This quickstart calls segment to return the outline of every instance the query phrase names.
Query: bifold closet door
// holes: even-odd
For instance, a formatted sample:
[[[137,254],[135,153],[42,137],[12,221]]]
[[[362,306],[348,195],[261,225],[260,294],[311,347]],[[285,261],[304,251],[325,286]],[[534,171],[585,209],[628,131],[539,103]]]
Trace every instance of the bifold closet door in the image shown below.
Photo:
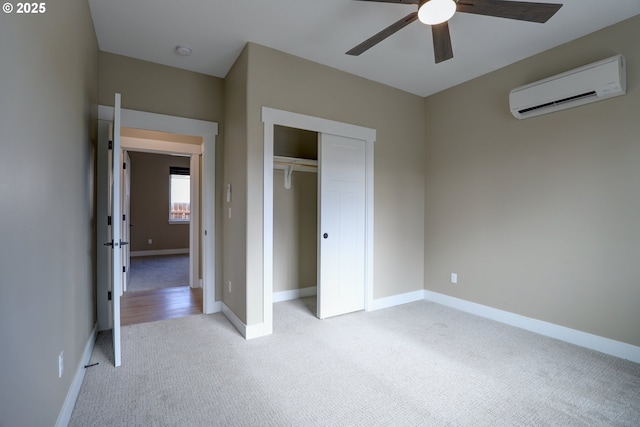
[[[319,319],[357,311],[364,309],[365,291],[365,180],[365,141],[328,134],[319,134],[319,140],[318,215],[318,292],[317,305]]]

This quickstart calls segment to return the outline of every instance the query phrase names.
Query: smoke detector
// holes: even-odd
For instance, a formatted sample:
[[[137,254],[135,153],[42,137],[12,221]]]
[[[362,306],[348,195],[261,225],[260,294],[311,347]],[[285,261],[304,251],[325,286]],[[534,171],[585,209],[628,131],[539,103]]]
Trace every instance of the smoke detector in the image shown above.
[[[182,56],[190,56],[192,52],[193,51],[189,48],[185,46],[179,45],[178,44],[175,48],[176,52]]]

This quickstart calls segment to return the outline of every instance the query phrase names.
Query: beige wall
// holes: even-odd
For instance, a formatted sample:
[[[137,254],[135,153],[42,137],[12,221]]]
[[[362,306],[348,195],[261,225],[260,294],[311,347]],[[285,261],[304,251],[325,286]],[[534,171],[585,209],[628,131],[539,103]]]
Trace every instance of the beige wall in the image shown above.
[[[0,426],[50,426],[55,425],[96,320],[95,298],[94,231],[94,155],[97,119],[98,48],[87,1],[61,0],[49,5],[45,15],[0,14],[0,190],[0,210],[3,224],[0,228],[0,329]],[[64,351],[64,375],[58,379],[58,355]]]
[[[130,152],[131,164],[131,205],[131,248],[132,252],[139,251],[177,249],[189,249],[189,223],[182,224],[169,223],[169,173],[170,167],[190,167],[190,158],[186,157],[138,152]],[[152,239],[152,244],[148,244],[148,239]]]
[[[290,190],[284,187],[284,170],[274,170],[273,185],[273,292],[317,286],[317,173],[311,172],[293,171]]]
[[[226,203],[226,196],[220,211],[223,223],[223,243],[222,258],[223,268],[222,301],[244,322],[246,318],[246,266],[247,236],[246,232],[247,210],[246,173],[247,137],[247,80],[248,52],[245,48],[225,78],[225,98],[224,102],[225,114],[224,136],[225,140],[224,161],[225,166],[223,187],[226,193],[226,185],[231,185],[232,191],[232,199],[230,203]],[[253,245],[260,245],[262,240],[253,242]],[[227,215],[231,208],[231,218]],[[229,280],[233,287],[229,290]]]
[[[123,108],[209,121],[218,122],[219,134],[216,138],[216,213],[222,212],[223,196],[222,187],[224,171],[224,80],[219,78],[122,56],[105,52],[99,52],[99,104],[112,106],[115,92],[121,93]],[[222,256],[217,255],[216,260],[216,301],[222,300]],[[221,254],[223,250],[222,244],[222,215],[216,215],[216,253]]]
[[[428,135],[425,162],[426,207],[425,212],[425,288],[430,290],[635,345],[640,345],[640,266],[638,262],[640,235],[640,147],[638,136],[640,132],[640,51],[636,45],[640,35],[640,16],[430,97],[426,99]],[[626,96],[521,121],[515,119],[509,114],[508,93],[512,88],[613,55],[619,53],[627,57],[628,91]],[[449,284],[450,272],[458,272],[458,285]]]
[[[249,42],[243,60],[246,64],[248,76],[242,95],[246,101],[246,158],[237,158],[246,172],[246,195],[245,224],[247,247],[243,258],[246,262],[246,318],[235,312],[248,326],[262,322],[262,300],[263,166],[263,126],[261,120],[261,107],[266,106],[377,129],[377,140],[375,144],[375,197],[374,298],[378,298],[423,289],[423,238],[424,216],[423,208],[424,188],[423,167],[425,132],[425,106],[422,98],[312,62]],[[244,234],[237,233],[239,238],[245,238]]]
[[[114,54],[100,51],[99,58],[99,104],[113,106],[115,92],[122,93],[122,108],[203,120],[223,122],[223,79]]]

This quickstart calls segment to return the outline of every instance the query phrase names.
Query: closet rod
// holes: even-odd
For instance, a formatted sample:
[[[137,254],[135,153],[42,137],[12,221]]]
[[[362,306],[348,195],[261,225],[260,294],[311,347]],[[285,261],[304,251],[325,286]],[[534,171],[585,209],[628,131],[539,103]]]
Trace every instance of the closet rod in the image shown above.
[[[317,169],[317,165],[292,162],[290,162],[274,161],[273,164],[279,166],[284,166],[303,167],[312,168]]]

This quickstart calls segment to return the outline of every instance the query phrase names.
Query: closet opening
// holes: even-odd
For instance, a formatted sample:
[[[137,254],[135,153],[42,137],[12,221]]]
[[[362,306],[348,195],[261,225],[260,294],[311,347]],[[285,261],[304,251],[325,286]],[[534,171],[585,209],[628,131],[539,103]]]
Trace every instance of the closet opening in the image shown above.
[[[264,124],[263,251],[263,322],[246,329],[246,339],[272,334],[274,329],[274,302],[295,299],[301,309],[298,313],[309,313],[321,319],[362,310],[368,310],[372,300],[373,264],[373,215],[374,175],[373,146],[377,135],[374,129],[262,106],[262,120]],[[315,267],[316,273],[315,286],[308,286],[303,280],[288,284],[280,278],[274,287],[274,268],[280,268],[292,259],[283,257],[284,250],[274,245],[274,214],[278,213],[284,202],[274,197],[274,190],[283,191],[289,172],[292,188],[302,172],[292,170],[311,166],[317,161],[315,196],[308,199],[316,202],[315,235],[307,248],[316,247]],[[274,181],[274,167],[275,155],[285,168]],[[304,306],[304,300],[315,295],[315,306]],[[310,256],[306,265],[313,269]],[[298,253],[302,251],[299,247],[294,259],[298,262]],[[310,187],[303,195],[313,194]],[[306,227],[307,232],[312,232],[313,227]]]
[[[317,307],[318,209],[318,132],[275,125],[273,136],[273,303],[290,300],[299,299],[299,308],[306,314],[316,316]]]

